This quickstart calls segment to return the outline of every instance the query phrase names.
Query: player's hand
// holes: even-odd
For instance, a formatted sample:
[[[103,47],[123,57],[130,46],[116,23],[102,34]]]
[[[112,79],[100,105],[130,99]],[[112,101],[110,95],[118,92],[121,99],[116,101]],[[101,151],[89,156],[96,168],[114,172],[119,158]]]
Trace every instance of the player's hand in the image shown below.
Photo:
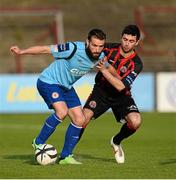
[[[109,67],[109,63],[104,59],[103,59],[99,61],[96,66],[97,69],[102,72],[102,71],[106,71],[108,68]]]
[[[10,49],[10,51],[16,55],[20,55],[21,53],[21,51],[19,47],[17,46],[12,46]]]

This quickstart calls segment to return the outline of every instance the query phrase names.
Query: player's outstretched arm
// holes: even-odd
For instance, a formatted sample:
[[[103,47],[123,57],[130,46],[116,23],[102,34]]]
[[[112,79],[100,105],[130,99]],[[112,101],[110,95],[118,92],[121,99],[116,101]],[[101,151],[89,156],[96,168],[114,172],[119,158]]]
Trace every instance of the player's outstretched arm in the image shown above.
[[[33,46],[26,49],[21,49],[17,46],[12,46],[10,49],[11,52],[16,55],[31,55],[46,54],[51,54],[51,51],[49,46]]]

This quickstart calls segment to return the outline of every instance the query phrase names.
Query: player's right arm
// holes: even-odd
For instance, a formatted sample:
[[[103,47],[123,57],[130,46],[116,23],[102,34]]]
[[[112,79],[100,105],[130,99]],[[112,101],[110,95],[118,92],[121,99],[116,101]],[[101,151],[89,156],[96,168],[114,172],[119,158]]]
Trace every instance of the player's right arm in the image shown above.
[[[51,51],[50,46],[33,46],[25,49],[21,49],[17,46],[12,46],[10,49],[10,51],[16,55],[32,55],[47,54],[51,54]]]
[[[77,48],[76,44],[72,42],[66,42],[68,43],[52,45],[48,46],[33,46],[26,49],[21,49],[17,46],[12,46],[10,49],[11,52],[16,55],[35,55],[48,54],[52,54],[55,59],[57,60],[62,59],[66,59],[66,60],[71,58],[74,54],[76,52]]]

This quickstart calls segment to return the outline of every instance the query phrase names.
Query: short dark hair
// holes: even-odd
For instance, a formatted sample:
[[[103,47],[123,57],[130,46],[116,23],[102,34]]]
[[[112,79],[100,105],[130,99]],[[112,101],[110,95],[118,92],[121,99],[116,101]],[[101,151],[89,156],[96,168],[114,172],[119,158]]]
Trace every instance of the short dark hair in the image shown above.
[[[125,27],[122,32],[122,37],[124,34],[133,35],[131,36],[136,36],[138,41],[140,38],[140,32],[139,28],[135,25],[129,25]]]
[[[89,31],[88,36],[88,40],[90,40],[92,36],[94,36],[99,39],[101,40],[105,40],[104,39],[106,40],[106,35],[101,29],[93,29]]]

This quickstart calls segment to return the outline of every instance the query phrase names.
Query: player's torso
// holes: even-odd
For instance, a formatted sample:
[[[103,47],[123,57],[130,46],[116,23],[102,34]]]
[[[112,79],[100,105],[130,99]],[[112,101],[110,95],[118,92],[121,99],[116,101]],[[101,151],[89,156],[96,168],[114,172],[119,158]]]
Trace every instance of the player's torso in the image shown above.
[[[77,50],[75,54],[71,59],[66,61],[64,60],[63,59],[64,63],[64,66],[65,64],[67,68],[66,70],[68,71],[70,76],[72,76],[76,78],[81,77],[89,71],[94,67],[94,62],[90,59],[86,53],[85,49],[85,45],[82,44],[82,46],[77,46]]]
[[[135,67],[134,61],[135,61],[134,57],[136,56],[136,52],[132,53],[130,56],[126,57],[126,58],[121,55],[120,52],[120,44],[116,43],[117,44],[113,43],[111,48],[110,44],[111,45],[110,43],[109,48],[105,48],[105,52],[104,50],[106,57],[107,55],[108,62],[115,68],[118,75],[123,78],[124,77],[131,71],[135,68],[134,65]],[[116,45],[114,48],[114,44]]]
[[[116,73],[123,79],[124,78],[131,72],[135,69],[135,59],[136,53],[133,54],[127,58],[123,57],[120,53],[120,44],[118,43],[114,43],[113,42],[112,47],[110,43],[109,46],[105,48],[104,52],[108,59],[108,62],[116,69]],[[109,83],[104,77],[100,71],[99,73],[97,73],[95,80],[96,84],[97,84],[103,88],[104,90],[105,95],[109,96],[111,98],[117,98],[124,95],[127,96],[131,96],[130,89],[126,89],[120,92]]]
[[[55,58],[55,60],[42,74],[42,76],[46,76],[47,78],[47,82],[49,83],[53,83],[58,84],[70,89],[75,81],[76,81],[88,72],[94,67],[95,62],[90,59],[85,50],[85,43],[81,42],[74,42],[74,45],[73,45],[76,49],[73,56],[69,57],[69,59],[59,58]],[[40,79],[42,80],[41,76]]]

